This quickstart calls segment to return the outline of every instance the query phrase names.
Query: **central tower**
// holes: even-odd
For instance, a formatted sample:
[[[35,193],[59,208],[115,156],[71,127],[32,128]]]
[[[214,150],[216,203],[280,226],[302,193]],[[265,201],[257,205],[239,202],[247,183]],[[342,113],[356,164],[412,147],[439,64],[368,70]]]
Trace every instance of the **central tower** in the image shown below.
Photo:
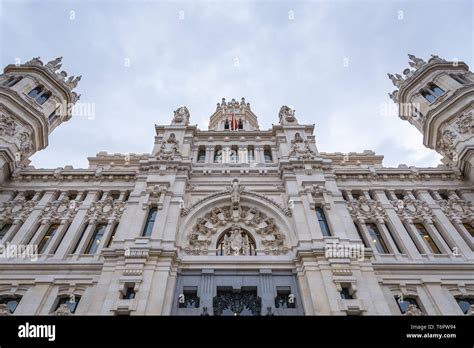
[[[251,111],[250,104],[245,102],[245,98],[241,98],[240,103],[233,98],[230,102],[226,102],[225,98],[222,98],[222,102],[217,104],[216,110],[210,118],[209,130],[220,131],[250,131],[259,130],[257,118],[255,114]]]

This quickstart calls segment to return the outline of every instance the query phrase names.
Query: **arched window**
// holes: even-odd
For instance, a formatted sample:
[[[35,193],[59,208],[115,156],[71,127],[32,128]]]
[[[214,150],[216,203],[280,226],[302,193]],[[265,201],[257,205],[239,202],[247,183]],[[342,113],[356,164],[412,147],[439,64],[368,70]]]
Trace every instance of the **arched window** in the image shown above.
[[[256,255],[256,246],[255,242],[249,233],[242,229],[238,225],[234,225],[233,227],[228,229],[222,234],[217,243],[217,250],[216,254],[219,256],[239,256],[237,255],[245,256]]]
[[[413,107],[413,116],[418,119],[421,120],[423,120],[424,116],[416,107]]]
[[[29,96],[35,99],[38,97],[43,90],[43,88],[42,86],[38,86],[36,87],[29,92],[28,95]]]
[[[249,162],[255,162],[255,149],[253,145],[249,145],[248,148],[248,158]]]
[[[463,84],[467,84],[471,82],[467,76],[463,74],[450,74],[450,77],[457,81],[458,83]]]
[[[4,86],[8,86],[15,78],[14,76],[10,76],[8,77],[4,80],[2,81],[1,85]]]
[[[204,163],[206,158],[206,151],[205,146],[201,145],[198,150],[198,155],[197,162],[200,163]]]
[[[2,240],[4,236],[8,233],[9,230],[12,225],[9,223],[5,223],[1,225],[0,230],[0,241]]]
[[[37,102],[41,105],[45,103],[51,96],[51,94],[50,92],[46,92],[37,97]]]
[[[10,313],[13,314],[15,311],[18,305],[21,300],[21,297],[17,296],[7,296],[5,297],[0,297],[0,304],[4,304]]]
[[[425,90],[421,90],[420,93],[424,98],[430,102],[430,103],[435,101],[436,99],[436,97],[432,94],[429,92]]]
[[[238,151],[238,147],[237,145],[233,145],[231,146],[230,157],[230,163],[238,163],[239,161]]]
[[[216,145],[214,151],[214,162],[217,163],[222,163],[222,146],[220,145]]]
[[[265,145],[264,148],[264,158],[266,163],[271,162],[273,162],[271,150],[269,146],[267,145]]]
[[[62,296],[58,298],[57,303],[55,307],[55,311],[59,309],[62,305],[66,305],[71,313],[75,313],[78,304],[81,298],[80,296],[70,295],[72,296]]]
[[[238,129],[243,129],[243,123],[241,119],[239,119],[238,125]]]
[[[229,122],[226,118],[224,125],[224,129],[227,130],[229,129]]]
[[[22,80],[23,77],[19,76],[10,76],[10,77],[3,81],[2,84],[2,85],[7,87],[11,87],[18,83],[18,82]]]
[[[429,83],[428,86],[429,90],[437,97],[438,97],[444,94],[446,92],[434,83]]]

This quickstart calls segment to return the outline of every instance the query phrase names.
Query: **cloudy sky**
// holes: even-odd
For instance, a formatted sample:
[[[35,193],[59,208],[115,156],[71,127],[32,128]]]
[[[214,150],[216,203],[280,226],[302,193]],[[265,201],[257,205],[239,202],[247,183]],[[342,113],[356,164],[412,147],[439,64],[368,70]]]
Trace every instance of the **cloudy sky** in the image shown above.
[[[23,62],[39,55],[44,62],[63,55],[63,67],[69,74],[84,76],[76,91],[82,94],[81,102],[94,106],[94,117],[76,116],[53,132],[48,148],[32,156],[32,164],[38,168],[54,168],[62,166],[88,167],[87,157],[102,151],[113,153],[149,153],[153,146],[154,124],[169,124],[175,108],[185,104],[191,112],[191,122],[205,129],[218,101],[224,96],[228,99],[245,97],[258,117],[263,130],[278,122],[278,111],[282,105],[294,106],[299,123],[315,123],[318,150],[328,152],[345,152],[369,149],[385,156],[384,166],[396,166],[401,163],[419,166],[437,166],[440,158],[436,153],[423,147],[421,135],[408,123],[385,111],[390,100],[387,93],[395,89],[385,73],[399,73],[407,67],[408,53],[427,59],[432,52],[446,59],[460,59],[473,66],[473,2],[469,0],[433,1],[209,1],[114,1],[110,0],[60,1],[0,0],[0,62],[3,67],[19,58]]]

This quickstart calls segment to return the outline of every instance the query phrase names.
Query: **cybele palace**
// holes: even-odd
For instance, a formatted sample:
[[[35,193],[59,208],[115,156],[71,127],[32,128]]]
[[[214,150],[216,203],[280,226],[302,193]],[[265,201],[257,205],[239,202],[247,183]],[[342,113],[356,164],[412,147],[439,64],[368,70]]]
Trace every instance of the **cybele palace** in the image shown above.
[[[170,125],[156,125],[153,151],[143,154],[110,154],[104,151],[89,159],[89,168],[76,169],[71,166],[41,170],[29,165],[29,156],[48,146],[48,135],[73,116],[71,107],[81,98],[74,90],[80,79],[61,70],[61,57],[44,64],[38,57],[23,64],[8,64],[0,78],[0,313],[4,315],[402,315],[470,315],[474,310],[474,115],[474,75],[464,62],[451,62],[433,55],[426,61],[409,54],[409,69],[389,76],[396,88],[389,96],[398,106],[400,119],[408,121],[423,134],[423,145],[443,155],[442,165],[426,168],[401,165],[395,168],[383,167],[383,157],[371,151],[343,153],[320,152],[317,147],[318,133],[313,124],[299,124],[297,111],[282,105],[271,129],[261,130],[250,104],[244,99],[222,99],[209,119],[208,130],[201,130],[192,124],[192,111],[183,106],[170,113]]]

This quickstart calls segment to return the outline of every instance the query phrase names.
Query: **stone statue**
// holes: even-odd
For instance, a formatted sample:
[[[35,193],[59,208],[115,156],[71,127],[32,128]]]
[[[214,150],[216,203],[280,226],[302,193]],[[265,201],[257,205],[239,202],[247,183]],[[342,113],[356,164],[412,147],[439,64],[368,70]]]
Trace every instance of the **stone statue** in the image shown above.
[[[295,113],[295,110],[294,110],[289,107],[285,105],[283,106],[282,106],[279,112],[279,120],[280,124],[296,123]]]
[[[244,186],[241,186],[237,178],[234,178],[231,186],[227,187],[227,190],[230,192],[233,209],[238,209],[238,208],[240,204],[240,195],[244,190]]]
[[[408,56],[411,61],[410,63],[409,61],[409,65],[414,68],[417,69],[421,68],[422,66],[426,64],[426,62],[422,59],[415,56],[411,54],[408,54]]]
[[[174,113],[173,124],[185,123],[184,124],[184,125],[188,125],[189,124],[190,114],[186,106],[182,106],[175,110]]]
[[[15,132],[16,128],[16,124],[11,116],[5,115],[1,114],[3,115],[0,115],[0,135],[2,135],[13,136]]]
[[[405,314],[407,316],[424,316],[425,314],[414,304],[410,304]]]
[[[400,87],[400,86],[402,82],[402,80],[392,74],[389,73],[387,74],[389,78],[396,87]],[[397,73],[396,75],[398,75]]]
[[[52,313],[52,315],[61,316],[68,316],[73,314],[71,312],[68,305],[64,303],[60,305],[60,306],[57,310]]]
[[[40,59],[40,57],[35,57],[31,59],[32,60],[26,62],[25,65],[37,65],[42,66],[43,64],[43,63]]]
[[[50,70],[54,72],[59,69],[60,69],[61,65],[62,66],[61,62],[63,57],[59,57],[53,60],[48,62],[45,66],[49,68]]]
[[[65,80],[67,76],[67,72],[65,72],[64,70],[62,71],[61,72],[56,74],[57,78],[62,81],[66,81]]]

